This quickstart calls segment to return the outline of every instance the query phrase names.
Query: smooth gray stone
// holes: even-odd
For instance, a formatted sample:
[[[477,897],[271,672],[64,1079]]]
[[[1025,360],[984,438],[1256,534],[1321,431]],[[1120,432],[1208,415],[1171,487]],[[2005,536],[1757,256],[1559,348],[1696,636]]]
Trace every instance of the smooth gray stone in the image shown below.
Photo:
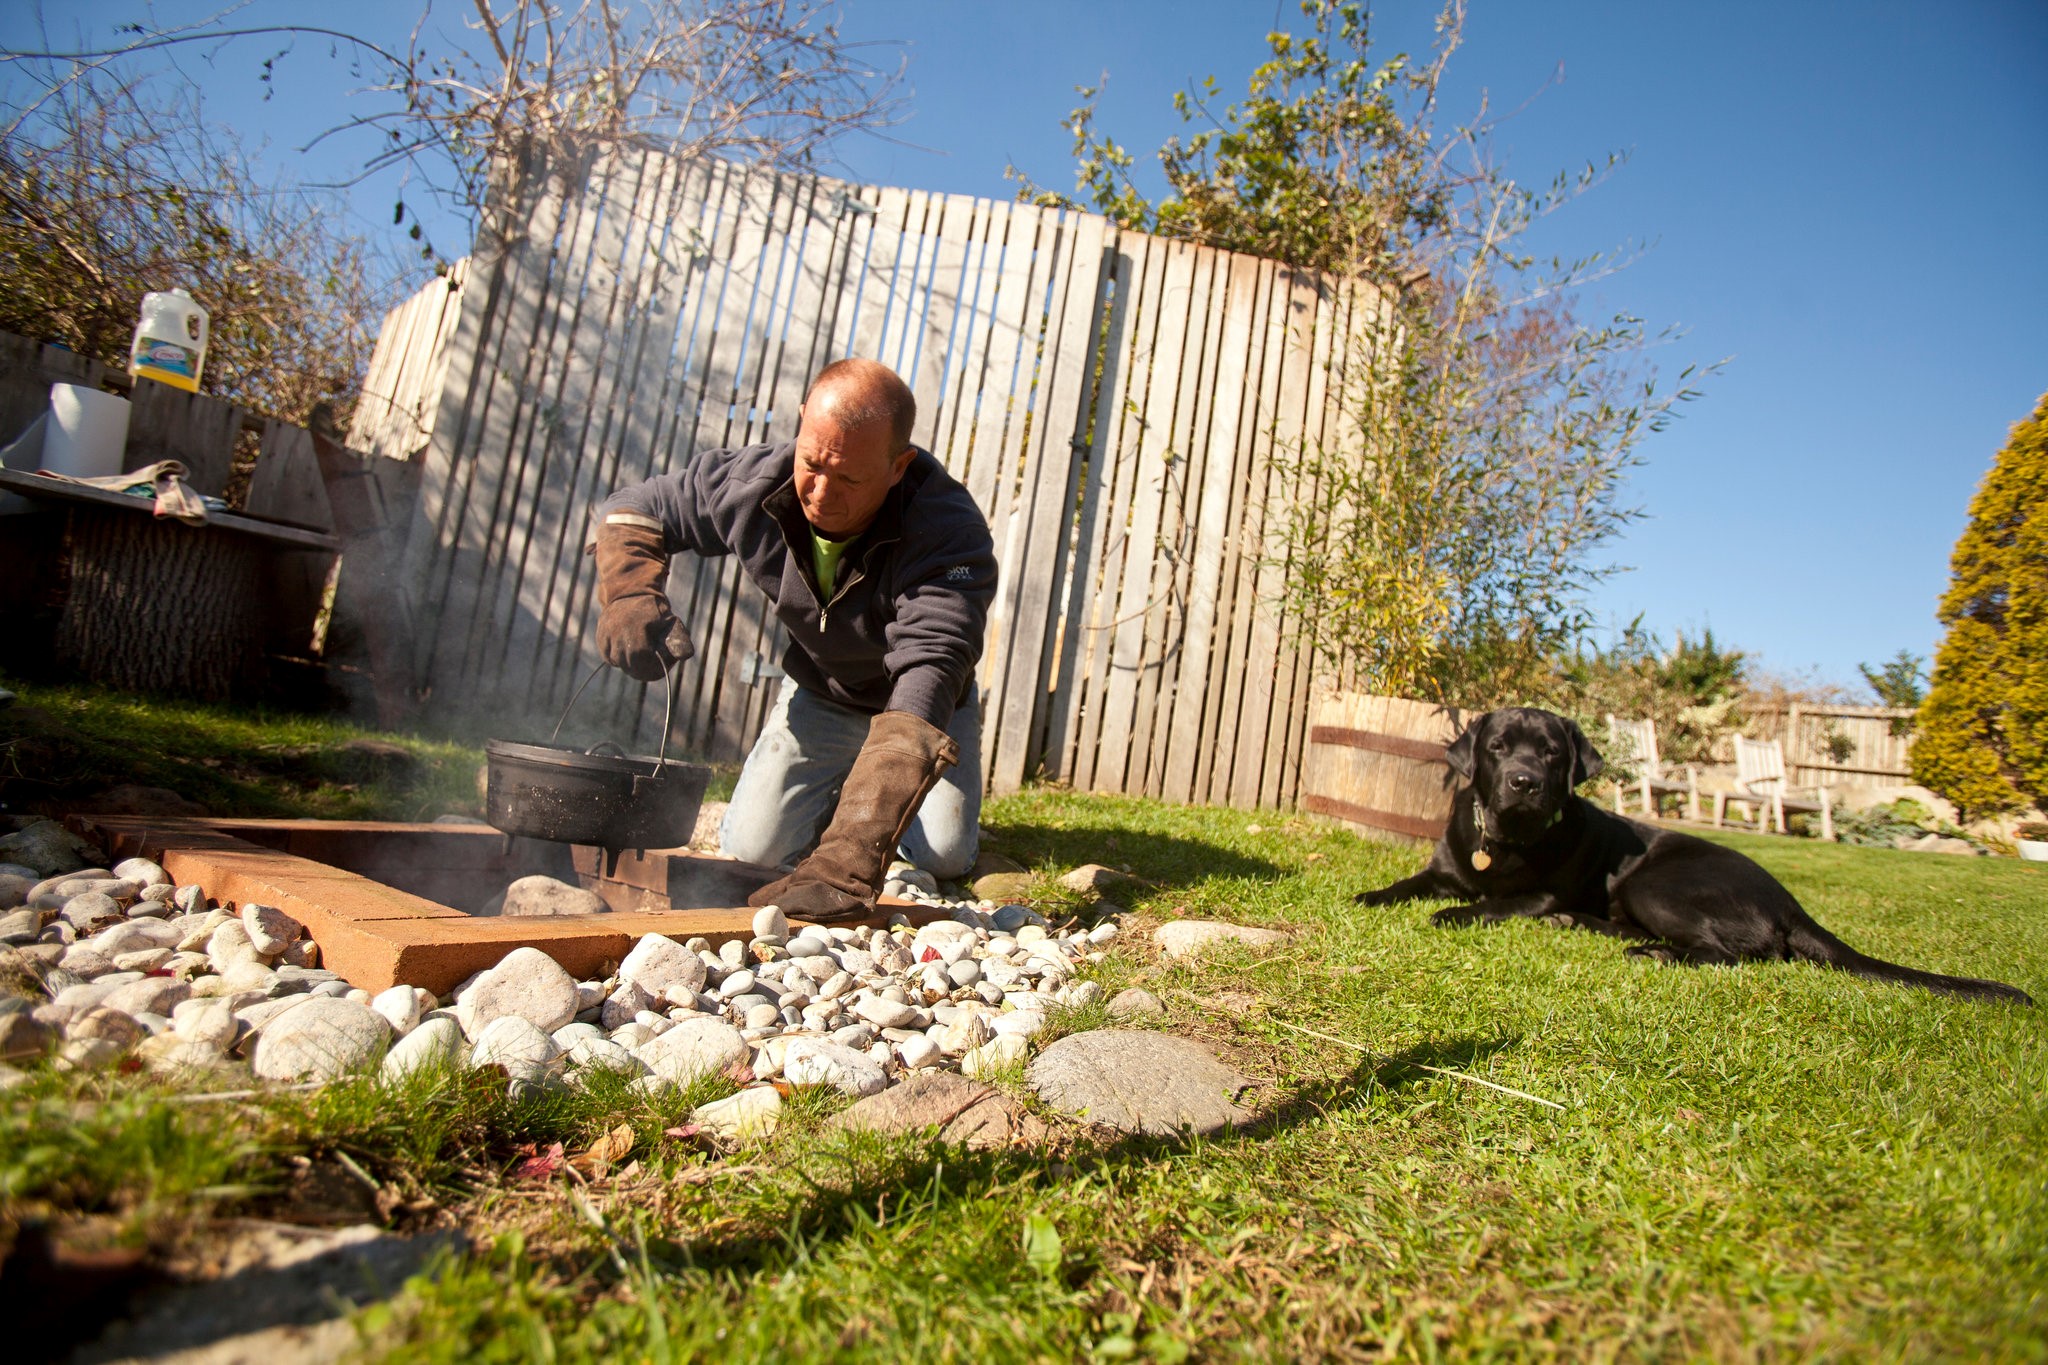
[[[478,1038],[486,1027],[499,1018],[515,1016],[528,1020],[546,1034],[574,1021],[579,999],[575,979],[547,954],[533,947],[520,947],[507,954],[497,965],[478,977],[466,1000],[470,1013],[472,1036]]]
[[[706,984],[708,968],[696,951],[663,935],[649,934],[641,937],[621,962],[617,974],[621,991],[628,985],[636,986],[650,998],[678,1005],[689,1003]]]
[[[1029,1065],[1026,1078],[1042,1100],[1062,1112],[1119,1132],[1174,1136],[1186,1130],[1205,1135],[1247,1125],[1254,1116],[1236,1102],[1254,1083],[1221,1062],[1202,1044],[1171,1034],[1147,1031],[1105,1030],[1070,1035],[1051,1044]]]
[[[340,999],[313,997],[299,1002],[270,1021],[258,1035],[250,1058],[253,1071],[267,1080],[329,1079],[368,1067],[380,1060],[392,1037],[388,1021],[363,1005]]]
[[[1284,932],[1209,920],[1175,920],[1162,925],[1154,932],[1156,941],[1168,958],[1187,958],[1219,943],[1237,942],[1255,948],[1269,947],[1288,942],[1290,936]]]
[[[111,870],[114,876],[135,882],[143,888],[170,884],[171,880],[168,873],[158,864],[151,860],[137,857],[124,860],[116,864]]]
[[[424,1019],[394,1045],[384,1058],[380,1071],[387,1077],[398,1078],[423,1067],[452,1064],[459,1058],[463,1043],[461,1029],[453,1018],[442,1017]]]
[[[191,989],[187,983],[168,977],[145,977],[116,988],[100,1002],[103,1007],[118,1009],[131,1015],[152,1014],[168,1016],[174,1007],[190,997]]]
[[[38,877],[47,877],[87,867],[100,856],[98,850],[63,828],[56,820],[42,819],[0,839],[0,860],[28,867]]]
[[[480,1032],[471,1056],[471,1066],[478,1067],[493,1064],[505,1065],[515,1076],[551,1066],[563,1051],[548,1034],[525,1018],[515,1015],[504,1015],[493,1021]]]
[[[1156,995],[1141,988],[1131,987],[1120,992],[1110,1000],[1106,1011],[1113,1017],[1129,1017],[1162,1015],[1166,1012],[1164,1005]]]
[[[0,917],[0,942],[12,945],[25,945],[36,941],[42,929],[42,911],[25,908],[10,911]]]
[[[123,920],[102,930],[91,939],[92,946],[111,958],[126,952],[147,947],[165,947],[176,948],[182,936],[178,929],[167,921],[151,919]]]
[[[0,1061],[20,1061],[39,1056],[56,1048],[61,1040],[59,1031],[27,1009],[10,1009],[0,1012]]]
[[[302,923],[278,908],[251,902],[243,905],[240,921],[258,953],[273,958],[282,953],[293,943],[305,937],[306,931]]]
[[[856,1097],[875,1094],[887,1086],[887,1072],[865,1053],[832,1041],[804,1038],[790,1043],[784,1054],[783,1075],[790,1084],[797,1086],[827,1085]]]
[[[637,1048],[637,1056],[656,1076],[669,1083],[686,1085],[704,1076],[746,1063],[752,1052],[739,1030],[719,1020],[706,1017],[682,1021]]]
[[[827,1121],[827,1130],[841,1128],[894,1134],[936,1130],[940,1141],[980,1148],[1040,1143],[1048,1133],[1044,1124],[998,1090],[948,1072],[923,1072],[853,1105]]]
[[[998,907],[991,915],[992,924],[995,930],[1005,933],[1012,933],[1029,923],[1034,922],[1036,918],[1028,906],[1016,904],[1008,904]]]
[[[610,907],[597,893],[544,875],[535,874],[517,879],[507,886],[499,913],[508,917],[546,917],[610,913]]]
[[[862,1023],[856,1023],[835,1030],[830,1036],[831,1041],[845,1047],[856,1049],[865,1049],[875,1041],[876,1033],[872,1026]]]

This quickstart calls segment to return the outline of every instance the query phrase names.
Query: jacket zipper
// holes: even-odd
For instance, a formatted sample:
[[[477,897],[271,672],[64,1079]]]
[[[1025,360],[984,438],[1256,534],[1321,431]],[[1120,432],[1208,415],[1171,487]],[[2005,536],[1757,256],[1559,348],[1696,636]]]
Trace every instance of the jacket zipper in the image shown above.
[[[892,537],[869,546],[858,565],[854,567],[851,575],[840,581],[828,601],[820,601],[820,630],[821,634],[829,628],[829,611],[857,583],[865,577],[865,566],[867,559],[883,546],[896,543],[901,537]]]
[[[842,581],[831,596],[830,601],[821,604],[820,613],[820,628],[821,634],[829,628],[829,611],[846,593],[856,583],[865,576],[864,566],[855,568],[851,576]]]

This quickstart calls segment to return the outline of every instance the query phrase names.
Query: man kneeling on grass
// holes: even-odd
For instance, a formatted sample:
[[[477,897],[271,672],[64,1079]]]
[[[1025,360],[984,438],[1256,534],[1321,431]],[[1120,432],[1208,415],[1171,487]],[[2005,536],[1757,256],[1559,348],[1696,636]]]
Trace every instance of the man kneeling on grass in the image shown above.
[[[816,922],[870,914],[891,859],[898,854],[942,879],[964,876],[976,857],[980,800],[979,713],[973,681],[997,574],[991,535],[979,507],[930,453],[911,444],[916,402],[899,375],[875,362],[855,359],[835,362],[818,375],[804,400],[794,441],[700,452],[684,468],[622,489],[601,505],[597,538],[600,649],[606,661],[647,682],[694,651],[665,594],[669,557],[680,549],[707,556],[736,554],[789,633],[781,692],[743,769],[720,833],[728,856],[793,870],[749,899]]]

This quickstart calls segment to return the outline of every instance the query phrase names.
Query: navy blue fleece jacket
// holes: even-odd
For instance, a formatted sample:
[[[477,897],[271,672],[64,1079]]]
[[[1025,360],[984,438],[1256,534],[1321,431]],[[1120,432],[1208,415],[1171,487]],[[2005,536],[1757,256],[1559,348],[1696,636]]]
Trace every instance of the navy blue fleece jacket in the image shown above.
[[[601,505],[599,520],[619,516],[660,529],[670,552],[738,556],[746,573],[767,596],[791,639],[782,666],[797,683],[862,712],[905,711],[943,729],[972,686],[996,579],[996,562],[987,521],[969,494],[927,451],[919,450],[872,523],[843,553],[830,601],[823,600],[814,572],[809,528],[793,491],[794,443],[701,451],[683,469],[622,488]]]

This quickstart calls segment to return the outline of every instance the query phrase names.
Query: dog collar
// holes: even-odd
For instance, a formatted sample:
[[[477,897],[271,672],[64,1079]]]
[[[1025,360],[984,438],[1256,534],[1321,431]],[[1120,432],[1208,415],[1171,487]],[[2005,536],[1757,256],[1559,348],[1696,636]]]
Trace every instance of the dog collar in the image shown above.
[[[1475,798],[1473,812],[1473,822],[1481,843],[1470,855],[1469,861],[1474,870],[1485,871],[1491,866],[1493,859],[1485,846],[1490,841],[1510,847],[1520,846],[1513,841],[1489,835],[1486,824],[1483,804]],[[1564,812],[1561,806],[1545,823],[1543,834],[1561,822]]]

